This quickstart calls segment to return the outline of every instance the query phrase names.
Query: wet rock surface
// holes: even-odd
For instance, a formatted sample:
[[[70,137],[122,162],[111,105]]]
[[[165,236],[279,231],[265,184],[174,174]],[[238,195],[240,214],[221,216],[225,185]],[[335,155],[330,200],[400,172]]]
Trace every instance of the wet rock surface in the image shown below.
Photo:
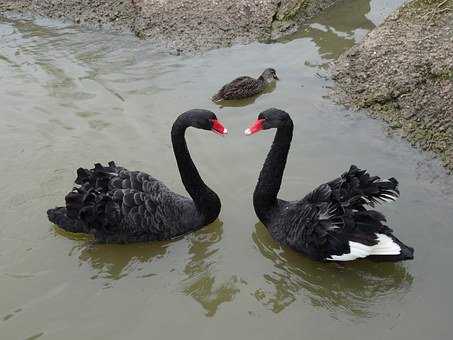
[[[340,57],[333,70],[333,77],[337,84],[334,94],[339,102],[351,107],[368,109],[371,115],[385,120],[393,130],[397,131],[414,145],[438,154],[446,167],[453,171],[453,0],[417,0],[409,3],[387,19],[383,24],[374,30],[358,45],[352,48]]]
[[[130,30],[140,37],[145,38],[151,38],[164,46],[180,52],[190,53],[220,47],[230,46],[235,43],[247,43],[257,40],[268,40],[293,31],[306,19],[313,16],[337,0],[232,0],[228,1],[214,0],[60,0],[0,0],[0,11],[14,10],[19,11],[29,11],[53,18],[73,20],[76,24],[87,24],[116,29],[123,29]]]

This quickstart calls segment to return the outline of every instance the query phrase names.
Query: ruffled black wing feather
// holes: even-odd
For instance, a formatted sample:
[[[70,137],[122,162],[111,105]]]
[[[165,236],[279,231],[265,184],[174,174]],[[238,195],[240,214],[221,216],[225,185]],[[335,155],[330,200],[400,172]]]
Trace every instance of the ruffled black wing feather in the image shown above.
[[[93,233],[98,241],[116,243],[139,242],[168,239],[186,232],[184,222],[195,223],[192,219],[198,217],[193,215],[193,201],[172,192],[161,182],[146,173],[135,171],[129,171],[124,168],[116,166],[114,162],[105,167],[97,163],[91,170],[80,168],[77,171],[76,187],[65,196],[66,204],[64,211],[60,208],[48,210],[49,219],[63,228],[67,225],[73,229],[72,225],[83,226],[82,230],[70,230],[72,231]],[[69,222],[64,225],[57,223],[62,221]]]
[[[299,251],[304,252],[316,259],[322,260],[333,254],[340,254],[349,251],[348,242],[352,241],[371,246],[377,244],[376,233],[391,234],[392,230],[382,223],[386,221],[384,215],[377,211],[365,209],[367,205],[374,207],[378,203],[387,200],[394,200],[399,196],[398,183],[394,178],[384,181],[377,177],[372,177],[364,170],[351,166],[350,170],[334,180],[318,187],[298,202],[290,203],[284,217],[286,224],[286,244]]]

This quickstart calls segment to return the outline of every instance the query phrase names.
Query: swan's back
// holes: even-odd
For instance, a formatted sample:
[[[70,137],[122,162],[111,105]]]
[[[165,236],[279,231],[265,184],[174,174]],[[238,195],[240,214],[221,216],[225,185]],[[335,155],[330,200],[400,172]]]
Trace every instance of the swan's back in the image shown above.
[[[203,225],[203,220],[194,205],[192,200],[171,191],[164,183],[145,173],[138,171],[129,171],[124,168],[116,166],[114,162],[110,162],[106,168],[97,163],[94,168],[89,170],[80,168],[77,172],[78,176],[75,182],[79,185],[66,195],[66,207],[48,210],[48,217],[54,223],[69,231],[78,232],[93,233],[97,241],[112,243],[142,242],[169,239],[185,233]]]
[[[410,247],[406,246],[393,235],[393,230],[385,225],[386,219],[384,215],[377,211],[368,209],[367,206],[375,207],[379,202],[395,200],[399,196],[398,183],[394,178],[383,180],[376,176],[372,177],[364,170],[351,166],[350,170],[346,172],[336,179],[320,186],[299,201],[288,202],[279,200],[278,204],[269,216],[269,220],[266,225],[273,237],[282,243],[317,260],[327,260],[346,261],[365,257],[387,261],[394,261],[412,259],[414,250]]]

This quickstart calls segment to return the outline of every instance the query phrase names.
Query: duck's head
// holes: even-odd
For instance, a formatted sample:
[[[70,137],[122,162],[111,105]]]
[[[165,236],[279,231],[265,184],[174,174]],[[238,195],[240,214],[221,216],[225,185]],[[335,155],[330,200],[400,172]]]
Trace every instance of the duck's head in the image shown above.
[[[259,114],[257,120],[250,125],[244,132],[246,135],[250,135],[259,132],[259,131],[274,128],[278,128],[287,126],[292,126],[292,121],[288,113],[282,110],[275,108],[271,108],[264,111]]]
[[[276,73],[275,69],[271,68],[268,68],[264,70],[264,71],[261,75],[262,78],[268,83],[270,83],[275,80],[279,80],[279,79]]]

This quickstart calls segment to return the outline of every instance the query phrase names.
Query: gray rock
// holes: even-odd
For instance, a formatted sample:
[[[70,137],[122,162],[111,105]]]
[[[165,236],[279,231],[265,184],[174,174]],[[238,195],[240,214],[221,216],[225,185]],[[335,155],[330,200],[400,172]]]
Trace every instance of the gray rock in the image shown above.
[[[131,30],[138,36],[142,38],[150,38],[173,50],[183,51],[187,53],[196,52],[219,47],[229,46],[235,43],[247,43],[258,40],[268,40],[293,31],[306,19],[315,15],[337,0],[231,0],[227,1],[219,0],[0,0],[0,10],[30,10],[35,13],[54,18],[62,18],[69,19],[76,23],[93,25],[122,30]]]
[[[336,63],[333,71],[333,78],[337,84],[334,95],[339,102],[357,108],[367,108],[373,117],[380,117],[390,124],[391,129],[403,129],[402,135],[411,143],[427,150],[437,153],[448,168],[453,170],[453,131],[448,128],[453,120],[453,0],[439,2],[414,0],[410,2],[386,20],[381,26],[370,32],[361,43],[342,55]]]

